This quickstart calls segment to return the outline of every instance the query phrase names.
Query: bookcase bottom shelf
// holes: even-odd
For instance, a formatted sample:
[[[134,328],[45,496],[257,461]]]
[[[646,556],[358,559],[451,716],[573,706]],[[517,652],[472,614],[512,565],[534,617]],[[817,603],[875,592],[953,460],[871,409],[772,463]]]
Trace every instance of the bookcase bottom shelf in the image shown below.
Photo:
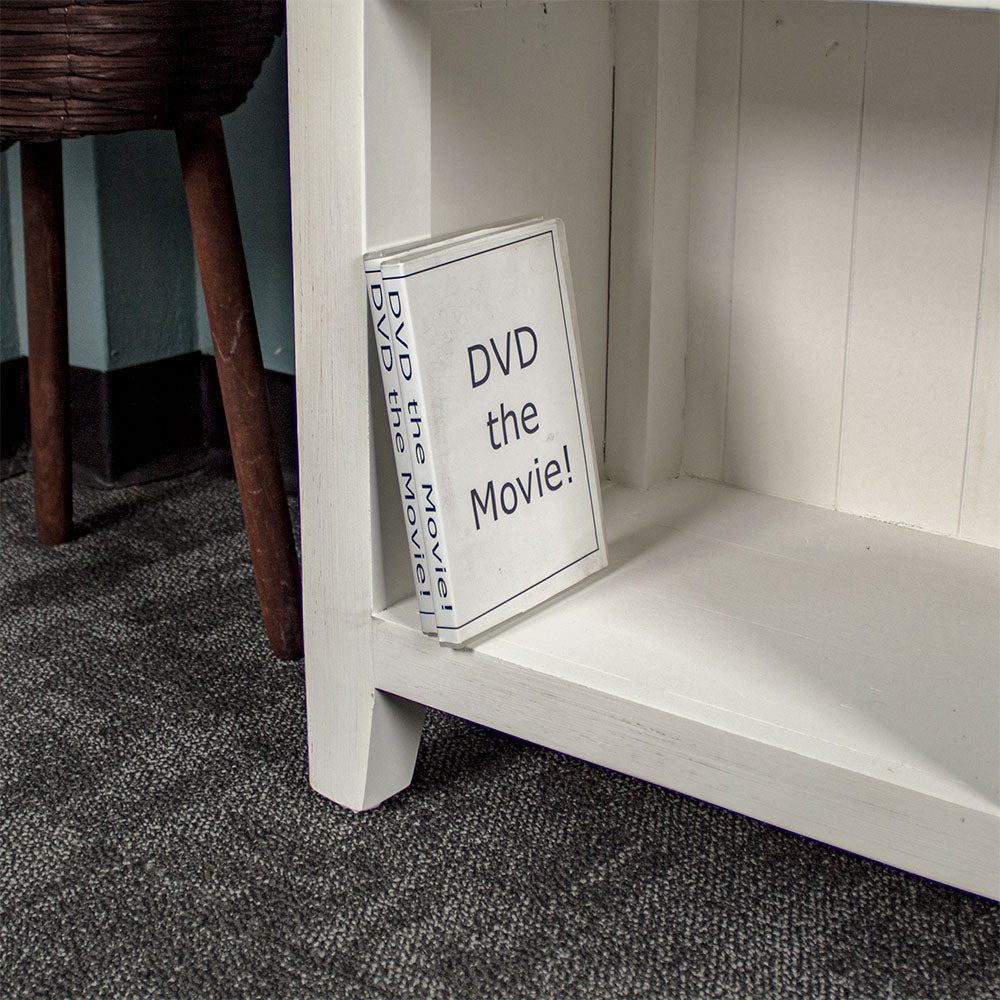
[[[1000,554],[994,549],[697,480],[680,479],[646,492],[609,485],[603,494],[611,565],[607,570],[466,650],[447,650],[419,632],[412,599],[375,616],[377,688],[969,891],[1000,898]]]

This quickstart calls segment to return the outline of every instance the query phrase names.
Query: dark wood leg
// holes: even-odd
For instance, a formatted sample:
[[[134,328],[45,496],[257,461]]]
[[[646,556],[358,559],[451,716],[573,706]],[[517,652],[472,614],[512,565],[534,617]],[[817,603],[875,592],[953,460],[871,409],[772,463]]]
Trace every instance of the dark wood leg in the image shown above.
[[[59,141],[21,144],[21,170],[25,249],[25,265],[29,355],[29,402],[36,527],[39,541],[48,546],[66,541],[71,534],[72,502],[68,388],[68,338],[61,147]]]
[[[201,124],[179,128],[176,133],[194,241],[206,304],[244,517],[262,613],[272,650],[279,658],[292,659],[302,656],[301,584],[286,497],[268,403],[260,347],[221,121],[217,118]]]

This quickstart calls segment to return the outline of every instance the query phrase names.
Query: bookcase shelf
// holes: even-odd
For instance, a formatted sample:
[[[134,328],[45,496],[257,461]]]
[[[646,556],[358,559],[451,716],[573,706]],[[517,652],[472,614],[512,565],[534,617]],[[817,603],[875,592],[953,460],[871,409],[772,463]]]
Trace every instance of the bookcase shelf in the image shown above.
[[[839,3],[401,3],[356,1],[289,5],[289,85],[307,701],[311,784],[350,809],[371,808],[409,783],[427,705],[972,892],[1000,898],[1000,559],[997,547],[997,123],[997,12]],[[360,260],[365,249],[533,212],[566,218],[594,427],[603,428],[606,527],[612,564],[603,573],[462,651],[442,648],[418,630],[388,455],[370,360]]]
[[[698,480],[680,479],[648,492],[610,485],[604,494],[611,566],[604,573],[476,645],[475,652],[435,650],[418,631],[412,598],[378,614],[376,683],[380,688],[899,866],[983,893],[992,885],[989,855],[1000,828],[1000,702],[996,675],[997,553],[981,546]]]

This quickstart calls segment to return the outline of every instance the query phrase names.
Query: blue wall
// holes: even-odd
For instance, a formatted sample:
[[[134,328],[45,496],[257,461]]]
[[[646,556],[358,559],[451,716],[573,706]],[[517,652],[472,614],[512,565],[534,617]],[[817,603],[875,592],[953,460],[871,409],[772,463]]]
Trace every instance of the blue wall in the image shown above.
[[[91,137],[63,142],[71,365],[107,371],[199,350],[211,352],[211,342],[194,258],[175,142],[170,132],[143,132]],[[279,38],[245,104],[223,120],[266,368],[287,373],[294,371],[285,37]],[[2,154],[0,168],[0,361],[27,354],[23,277],[23,239],[20,209],[19,154],[16,146]]]
[[[11,359],[24,353],[21,334],[23,324],[18,315],[18,300],[15,294],[15,254],[11,244],[11,228],[9,222],[11,215],[11,184],[9,178],[11,171],[11,153],[0,154],[0,361]]]

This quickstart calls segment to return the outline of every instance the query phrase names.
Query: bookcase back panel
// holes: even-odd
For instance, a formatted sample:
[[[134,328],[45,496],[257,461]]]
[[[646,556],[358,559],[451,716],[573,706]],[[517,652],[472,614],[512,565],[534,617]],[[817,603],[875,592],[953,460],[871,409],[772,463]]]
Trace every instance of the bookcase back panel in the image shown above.
[[[367,133],[367,244],[374,246],[537,212],[566,219],[593,424],[600,451],[606,427],[607,465],[601,472],[643,486],[680,471],[768,493],[1000,545],[1000,350],[998,346],[997,167],[998,13],[885,4],[768,2],[726,3],[438,3],[366,3],[366,118],[382,126]],[[646,297],[627,305],[642,262],[651,264]],[[681,55],[696,48],[693,86]],[[684,358],[685,384],[669,376]],[[687,247],[686,283],[677,279]],[[631,62],[653,60],[638,76]]]
[[[851,270],[851,236],[865,47],[865,7],[851,4],[769,6],[752,3],[745,11],[735,215],[728,395],[723,452],[723,479],[754,489],[832,507],[835,500],[845,337],[845,307],[849,297]]]
[[[448,232],[524,215],[560,216],[566,225],[590,409],[598,451],[602,452],[607,344],[608,265],[612,106],[611,5],[594,3],[464,4],[440,3],[431,5],[431,223],[433,232]]]
[[[989,542],[1000,538],[1000,502],[998,498],[1000,479],[1000,133],[995,131],[986,245],[984,257],[984,279],[980,305],[980,330],[977,336],[967,461],[962,499],[960,533],[967,538]]]
[[[997,285],[997,109],[1000,14],[876,5],[752,3],[703,5],[700,9],[688,284],[689,332],[683,465],[686,472],[768,493],[1000,545],[1000,462]]]
[[[894,518],[948,534],[957,534],[968,451],[962,445],[968,434],[977,334],[977,314],[984,283],[998,278],[982,272],[987,199],[997,97],[998,15],[964,16],[936,10],[900,11],[873,9],[869,34],[869,64],[855,234],[854,290],[851,305],[839,500],[843,508],[861,513],[892,511]],[[981,316],[978,335],[988,340],[991,317]],[[919,129],[911,126],[919,108]],[[878,365],[885,377],[871,377]]]
[[[507,4],[451,2],[403,3],[390,0],[364,2],[365,249],[372,250],[527,215],[560,216],[566,223],[589,405],[599,461],[603,451],[607,324],[612,102],[611,7],[589,2]],[[375,605],[385,607],[412,590],[384,408],[376,404],[372,417],[376,500],[373,515]],[[370,375],[371,399],[380,400],[379,378],[373,358]]]

